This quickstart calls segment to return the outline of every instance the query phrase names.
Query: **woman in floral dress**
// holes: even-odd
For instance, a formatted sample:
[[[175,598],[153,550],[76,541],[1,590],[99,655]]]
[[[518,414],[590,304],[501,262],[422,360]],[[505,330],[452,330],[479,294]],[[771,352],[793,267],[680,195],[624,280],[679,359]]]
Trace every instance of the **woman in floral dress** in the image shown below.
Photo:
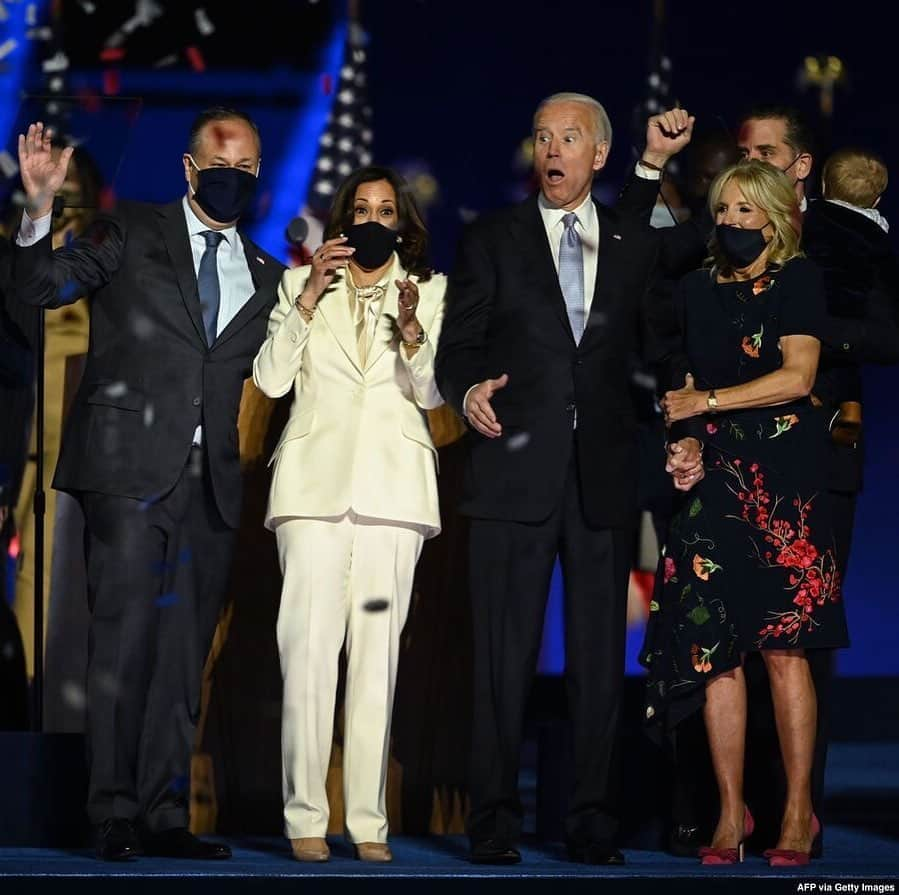
[[[748,651],[761,651],[769,674],[787,788],[779,842],[768,855],[771,865],[806,863],[819,827],[812,810],[810,783],[816,721],[816,698],[805,655],[808,649],[844,647],[848,642],[824,481],[829,426],[812,393],[820,347],[817,336],[824,313],[823,289],[816,269],[799,252],[801,217],[794,191],[786,177],[772,166],[754,160],[723,170],[710,190],[709,201],[716,223],[711,269],[696,270],[681,281],[677,298],[688,368],[683,389],[667,393],[662,403],[669,426],[704,443],[702,470],[675,474],[675,486],[689,493],[674,520],[661,563],[642,660],[649,670],[645,718],[651,727],[669,732],[694,710],[703,710],[721,803],[719,821],[710,847],[701,851],[704,863],[731,863],[742,857],[742,842],[753,830],[742,789],[746,723],[746,690],[741,661]]]

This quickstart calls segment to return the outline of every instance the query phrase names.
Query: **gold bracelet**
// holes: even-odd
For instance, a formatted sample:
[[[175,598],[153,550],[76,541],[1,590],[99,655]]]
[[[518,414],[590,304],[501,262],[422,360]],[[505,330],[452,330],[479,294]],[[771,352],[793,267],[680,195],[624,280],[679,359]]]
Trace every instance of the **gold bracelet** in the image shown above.
[[[310,309],[302,305],[299,296],[295,301],[295,306],[307,324],[311,323],[316,311],[317,306]]]

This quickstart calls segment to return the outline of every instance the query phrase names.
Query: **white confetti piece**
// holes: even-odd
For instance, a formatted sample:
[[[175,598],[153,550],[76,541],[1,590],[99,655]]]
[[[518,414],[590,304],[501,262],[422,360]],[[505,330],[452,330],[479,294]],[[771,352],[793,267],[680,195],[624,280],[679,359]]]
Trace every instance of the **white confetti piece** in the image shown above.
[[[69,66],[69,61],[67,56],[59,50],[55,55],[45,60],[42,64],[42,68],[45,73],[53,73],[67,70]]]
[[[200,7],[195,10],[194,16],[197,28],[201,35],[208,36],[215,32],[215,27],[204,8]]]
[[[37,5],[34,3],[29,3],[26,8],[25,19],[26,25],[33,26],[37,23]]]
[[[10,178],[16,175],[19,170],[18,165],[14,157],[5,149],[0,152],[0,170],[5,178]]]
[[[18,47],[18,43],[13,37],[0,44],[0,61],[14,51]]]

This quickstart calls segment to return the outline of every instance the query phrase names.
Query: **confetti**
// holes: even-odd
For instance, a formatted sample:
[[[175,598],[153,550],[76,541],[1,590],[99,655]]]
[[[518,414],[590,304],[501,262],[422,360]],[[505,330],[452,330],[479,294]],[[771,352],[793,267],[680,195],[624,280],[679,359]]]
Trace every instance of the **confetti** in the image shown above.
[[[121,47],[106,47],[100,54],[101,61],[108,62],[121,60],[125,55],[125,49]]]
[[[35,3],[29,3],[26,8],[25,19],[26,26],[34,26],[37,21],[37,7]]]
[[[10,178],[17,174],[19,170],[17,162],[11,154],[5,149],[0,152],[0,172],[5,178]]]
[[[178,60],[177,54],[169,54],[153,63],[153,68],[158,68],[167,67],[175,64]]]
[[[522,450],[529,442],[531,438],[530,434],[526,432],[520,432],[510,436],[507,440],[506,447],[509,452]]]
[[[67,681],[63,684],[62,691],[62,697],[67,706],[76,710],[81,710],[85,708],[86,704],[86,695],[84,687],[73,681]]]
[[[69,66],[69,61],[67,56],[59,50],[55,55],[45,60],[42,64],[42,68],[45,73],[53,73],[67,70]]]
[[[53,33],[51,28],[44,26],[45,27],[33,28],[26,31],[26,37],[30,40],[48,40],[52,38]]]
[[[209,18],[204,8],[200,7],[195,10],[194,15],[197,28],[201,35],[208,36],[215,32],[215,27]]]
[[[185,48],[185,53],[191,66],[195,70],[193,71],[201,72],[205,71],[205,63],[202,55],[199,49],[195,46],[189,46]]]
[[[96,5],[90,0],[79,0],[79,4],[84,12],[89,15],[92,15],[96,10]]]
[[[14,38],[10,38],[0,45],[0,61],[14,51],[18,47],[18,43]]]

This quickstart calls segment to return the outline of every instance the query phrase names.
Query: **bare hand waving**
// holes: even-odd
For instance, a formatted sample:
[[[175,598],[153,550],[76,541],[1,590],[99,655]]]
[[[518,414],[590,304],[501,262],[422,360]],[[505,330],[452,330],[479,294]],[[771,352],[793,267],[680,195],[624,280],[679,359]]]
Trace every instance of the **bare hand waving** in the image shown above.
[[[27,133],[18,137],[18,151],[22,182],[28,199],[28,212],[31,217],[38,218],[51,212],[54,195],[60,190],[65,180],[69,161],[74,151],[73,147],[67,147],[54,156],[51,145],[52,132],[40,122],[30,124]]]

